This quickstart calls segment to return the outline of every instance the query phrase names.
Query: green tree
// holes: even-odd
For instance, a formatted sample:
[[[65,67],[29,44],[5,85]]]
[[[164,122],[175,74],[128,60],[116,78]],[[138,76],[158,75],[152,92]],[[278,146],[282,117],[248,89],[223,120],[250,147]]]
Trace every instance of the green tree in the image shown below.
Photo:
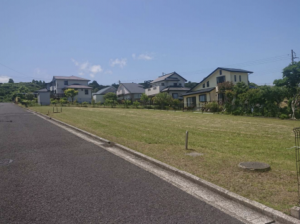
[[[137,100],[133,102],[133,104],[137,109],[139,107],[140,103],[141,102],[138,102]]]
[[[280,87],[284,85],[287,89],[287,96],[292,99],[291,100],[292,118],[292,119],[296,119],[295,115],[295,111],[298,104],[299,104],[300,98],[300,90],[299,86],[300,82],[300,62],[296,62],[292,64],[291,64],[283,69],[283,77],[282,79],[278,79],[273,82],[275,85]]]
[[[117,101],[117,97],[115,93],[109,92],[110,93],[106,93],[104,96],[104,99],[106,100],[109,99],[107,100],[112,100]]]
[[[198,84],[197,82],[193,82],[189,81],[183,85],[187,88],[191,88]]]
[[[172,100],[173,100],[171,96],[169,94],[165,93],[161,93],[157,94],[154,98],[155,99],[153,99],[156,104],[160,105],[161,109],[164,109],[165,106],[171,104],[172,104]]]
[[[143,103],[145,107],[146,105],[149,100],[149,98],[144,92],[141,96],[141,100]]]
[[[70,96],[72,103],[73,105],[74,99],[74,98],[77,94],[78,96],[78,91],[74,89],[68,89],[64,91],[65,96],[69,98]]]
[[[14,83],[14,80],[10,78],[8,82],[9,83]]]

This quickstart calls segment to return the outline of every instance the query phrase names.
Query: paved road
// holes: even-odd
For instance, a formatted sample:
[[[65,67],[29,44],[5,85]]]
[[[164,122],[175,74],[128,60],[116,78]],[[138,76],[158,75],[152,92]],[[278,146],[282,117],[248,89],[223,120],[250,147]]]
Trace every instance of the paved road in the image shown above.
[[[12,104],[1,103],[0,108],[0,223],[101,223],[210,223],[235,224],[241,222],[180,190],[152,174],[145,171],[95,145],[77,137],[66,131]]]

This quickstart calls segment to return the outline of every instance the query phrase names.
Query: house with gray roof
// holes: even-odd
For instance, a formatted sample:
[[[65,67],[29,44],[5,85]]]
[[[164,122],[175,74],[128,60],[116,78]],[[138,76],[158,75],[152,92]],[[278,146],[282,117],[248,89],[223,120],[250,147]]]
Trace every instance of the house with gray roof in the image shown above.
[[[145,90],[145,94],[149,96],[149,97],[153,97],[159,93],[164,92],[168,93],[170,95],[175,99],[183,99],[181,95],[185,93],[190,89],[183,86],[187,80],[175,72],[171,73],[165,74],[159,77],[151,82],[151,87],[146,89]]]
[[[218,102],[222,103],[224,100],[224,94],[219,92],[218,88],[218,84],[228,81],[234,83],[232,84],[236,84],[239,82],[243,82],[248,85],[249,81],[249,74],[254,73],[251,71],[241,69],[231,68],[218,67],[207,76],[204,78],[187,92],[183,94],[184,102],[184,107],[192,107],[198,109],[205,107],[206,103],[211,102]]]
[[[53,78],[51,82],[46,84],[47,90],[48,90],[53,94],[51,95],[59,98],[60,97],[64,97],[64,91],[67,89],[74,89],[78,91],[78,95],[75,98],[76,101],[80,103],[83,102],[91,102],[92,96],[91,94],[92,88],[87,85],[90,80],[83,78],[75,76],[53,76]]]
[[[111,93],[109,92],[116,93],[117,89],[115,87],[111,86],[104,88],[95,93],[91,94],[94,96],[92,97],[95,103],[104,103],[104,95],[107,93]]]
[[[141,97],[142,94],[145,93],[143,86],[135,83],[119,83],[119,86],[116,93],[118,100],[130,100],[133,102],[137,100],[139,101]]]

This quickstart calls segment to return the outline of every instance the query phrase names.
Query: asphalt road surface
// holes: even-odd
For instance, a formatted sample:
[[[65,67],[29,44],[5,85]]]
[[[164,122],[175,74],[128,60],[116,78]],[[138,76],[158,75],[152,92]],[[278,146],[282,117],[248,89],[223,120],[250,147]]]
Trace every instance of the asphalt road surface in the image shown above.
[[[199,200],[150,173],[122,159],[91,143],[79,138],[63,129],[12,104],[0,103],[0,223],[80,223],[206,223],[236,224],[242,222]]]

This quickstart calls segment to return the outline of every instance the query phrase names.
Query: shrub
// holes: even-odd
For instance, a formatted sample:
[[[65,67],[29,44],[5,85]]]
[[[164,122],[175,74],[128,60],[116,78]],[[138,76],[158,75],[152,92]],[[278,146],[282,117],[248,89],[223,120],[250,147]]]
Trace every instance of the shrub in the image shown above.
[[[140,103],[136,100],[137,101],[133,102],[133,104],[137,109],[139,107]]]
[[[206,103],[206,108],[209,109],[210,112],[219,112],[219,106],[217,102],[211,102],[207,104]]]
[[[289,117],[289,116],[285,114],[282,114],[278,117],[281,119],[288,119]]]
[[[82,106],[84,107],[88,107],[88,102],[82,102]]]

